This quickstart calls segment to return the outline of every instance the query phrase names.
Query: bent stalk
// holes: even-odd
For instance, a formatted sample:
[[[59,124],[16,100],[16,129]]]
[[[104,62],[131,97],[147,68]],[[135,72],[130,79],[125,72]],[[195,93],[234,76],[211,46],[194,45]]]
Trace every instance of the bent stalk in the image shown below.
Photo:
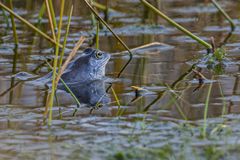
[[[142,3],[151,9],[151,10],[164,19],[172,25],[190,37],[195,40],[202,45],[208,49],[212,49],[212,46],[208,43],[203,40],[197,36],[193,34],[182,26],[177,23],[167,16],[152,5],[145,0],[141,0]]]
[[[226,19],[227,19],[231,26],[231,31],[234,31],[235,27],[235,25],[233,21],[230,17],[222,8],[216,1],[217,0],[212,0],[212,2],[214,5]]]

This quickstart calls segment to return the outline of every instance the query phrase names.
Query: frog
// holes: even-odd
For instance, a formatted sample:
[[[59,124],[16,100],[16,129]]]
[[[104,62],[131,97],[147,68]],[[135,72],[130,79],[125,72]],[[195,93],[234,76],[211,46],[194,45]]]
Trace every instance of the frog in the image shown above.
[[[105,76],[105,69],[107,64],[110,59],[111,55],[108,53],[101,51],[97,49],[90,48],[86,48],[82,53],[82,54],[70,62],[65,70],[62,75],[61,78],[66,84],[83,83],[96,80],[102,80]],[[36,80],[38,82],[45,82],[45,85],[49,87],[50,85],[51,87],[52,76],[53,72],[51,72],[46,75]],[[63,84],[60,80],[59,85]]]

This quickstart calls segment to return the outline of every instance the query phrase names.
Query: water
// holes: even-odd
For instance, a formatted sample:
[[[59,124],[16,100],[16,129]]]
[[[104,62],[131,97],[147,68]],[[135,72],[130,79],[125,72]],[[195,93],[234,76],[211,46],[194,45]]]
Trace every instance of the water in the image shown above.
[[[47,127],[43,119],[44,107],[48,92],[44,87],[35,86],[25,82],[21,82],[12,76],[19,72],[25,72],[37,75],[44,75],[50,70],[45,66],[38,70],[38,66],[42,64],[44,59],[53,55],[51,46],[49,42],[32,31],[20,22],[16,20],[19,43],[17,50],[14,45],[11,28],[7,28],[7,24],[0,13],[0,116],[0,142],[1,150],[0,155],[1,159],[104,159],[124,158],[129,159],[154,159],[170,157],[177,159],[183,156],[187,159],[194,157],[199,157],[208,159],[216,145],[218,153],[232,152],[230,146],[238,146],[239,126],[238,128],[240,99],[239,84],[239,54],[240,49],[239,36],[239,3],[235,1],[221,1],[221,5],[234,20],[237,25],[236,29],[226,43],[225,48],[231,61],[225,68],[224,72],[220,74],[204,68],[201,73],[207,78],[203,86],[199,86],[198,81],[193,75],[183,76],[191,67],[192,62],[197,60],[206,52],[204,48],[175,29],[162,19],[145,8],[137,1],[121,1],[117,0],[110,2],[111,7],[116,10],[109,13],[109,21],[114,30],[131,49],[145,44],[156,42],[164,43],[168,47],[158,47],[134,52],[134,58],[120,78],[116,79],[116,75],[127,61],[129,56],[113,56],[106,68],[106,73],[113,83],[113,87],[119,99],[123,113],[118,117],[118,106],[111,90],[105,95],[107,99],[102,107],[89,114],[90,108],[83,106],[78,110],[75,117],[72,116],[77,104],[68,93],[61,91],[57,93],[60,105],[53,108],[53,124],[51,128]],[[210,41],[210,36],[214,37],[217,45],[223,41],[230,30],[230,25],[208,0],[201,2],[192,0],[186,1],[164,0],[154,2],[163,12],[206,41]],[[87,39],[81,49],[87,48],[92,41],[95,30],[92,29],[88,8],[80,1],[67,1],[65,15],[67,15],[71,5],[74,4],[73,16],[67,46],[70,50],[81,35],[86,36]],[[14,0],[14,10],[35,25],[37,25],[38,10],[41,6],[42,1],[26,1]],[[100,34],[100,49],[112,53],[118,53],[125,50],[105,28]],[[212,82],[213,87],[209,104],[208,117],[217,117],[209,120],[210,125],[208,129],[209,138],[204,140],[200,138],[200,131],[198,127],[202,122],[203,116],[207,93]],[[89,90],[94,92],[88,97],[93,100],[100,94],[105,93],[105,89],[110,84],[92,84]],[[39,28],[50,35],[50,27],[45,15]],[[237,152],[233,154],[223,155],[233,159],[237,157]],[[59,13],[60,3],[55,3],[55,11]],[[140,87],[145,90],[136,92],[132,86]],[[184,123],[186,119],[194,125],[190,127]],[[67,16],[63,20],[63,28],[66,28]],[[226,116],[221,118],[223,110]],[[172,89],[167,88],[167,83]]]

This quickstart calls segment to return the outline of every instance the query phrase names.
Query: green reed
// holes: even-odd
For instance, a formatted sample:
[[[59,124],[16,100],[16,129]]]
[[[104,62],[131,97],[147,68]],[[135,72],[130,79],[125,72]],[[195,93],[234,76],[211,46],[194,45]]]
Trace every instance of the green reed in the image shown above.
[[[123,114],[124,110],[125,109],[121,109],[121,106],[120,101],[113,87],[111,86],[110,85],[111,89],[111,90],[113,94],[116,101],[118,107],[117,116],[121,116]]]
[[[18,38],[16,30],[16,24],[15,26],[14,16],[12,15],[10,15],[10,17],[12,25],[13,34],[15,45],[18,45]],[[8,0],[9,2],[10,9],[13,10],[13,7],[12,0]]]
[[[73,6],[71,6],[70,12],[68,17],[68,21],[66,31],[64,38],[63,46],[62,51],[60,55],[59,64],[58,63],[58,67],[59,69],[61,65],[62,67],[62,63],[65,50],[67,39],[68,35],[71,22],[72,14],[73,10]]]
[[[87,5],[91,11],[102,24],[107,27],[107,28],[120,43],[128,52],[129,54],[129,59],[119,72],[117,76],[118,78],[120,77],[122,73],[131,61],[133,56],[133,55],[129,48],[128,47],[121,39],[118,35],[114,33],[110,26],[101,18],[97,12],[91,5],[88,1],[89,0],[84,0],[85,4],[87,4]]]
[[[48,125],[51,125],[52,121],[52,111],[54,96],[55,92],[57,88],[57,83],[55,83],[56,77],[57,68],[58,60],[59,51],[59,47],[60,46],[56,45],[55,52],[55,54],[53,66],[52,85],[50,98],[47,105],[49,105],[46,107],[49,107],[49,114]],[[57,43],[60,43],[61,34],[62,20],[64,10],[65,0],[61,0],[61,4],[60,17],[58,28],[57,41]],[[53,27],[53,23],[49,23],[51,24],[51,27]],[[49,12],[51,12],[48,9],[46,10]],[[48,5],[46,2],[46,6]],[[47,0],[46,1],[47,3]],[[54,33],[53,34],[54,36]]]
[[[99,49],[99,35],[100,23],[101,22],[97,21],[96,34],[96,49]]]
[[[145,0],[141,0],[142,3],[146,6],[150,8],[151,10],[164,19],[169,23],[187,35],[198,42],[198,43],[202,45],[208,49],[212,49],[212,48],[211,44],[208,43],[203,40],[189,31],[179,24],[177,23],[166,15],[159,10],[155,7]]]

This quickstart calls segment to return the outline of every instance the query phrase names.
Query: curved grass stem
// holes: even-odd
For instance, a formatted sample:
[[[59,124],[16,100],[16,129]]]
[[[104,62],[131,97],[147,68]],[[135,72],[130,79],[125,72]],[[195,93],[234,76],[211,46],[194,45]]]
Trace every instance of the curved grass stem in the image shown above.
[[[235,29],[235,25],[233,21],[230,17],[222,8],[217,2],[216,0],[211,0],[214,5],[226,19],[227,19],[231,26],[231,31],[234,31]]]
[[[167,16],[152,5],[148,2],[145,0],[141,0],[142,3],[151,9],[151,10],[164,19],[172,25],[190,37],[195,40],[202,45],[208,49],[211,49],[212,47],[211,45],[200,38],[189,31],[182,26],[177,23]]]

